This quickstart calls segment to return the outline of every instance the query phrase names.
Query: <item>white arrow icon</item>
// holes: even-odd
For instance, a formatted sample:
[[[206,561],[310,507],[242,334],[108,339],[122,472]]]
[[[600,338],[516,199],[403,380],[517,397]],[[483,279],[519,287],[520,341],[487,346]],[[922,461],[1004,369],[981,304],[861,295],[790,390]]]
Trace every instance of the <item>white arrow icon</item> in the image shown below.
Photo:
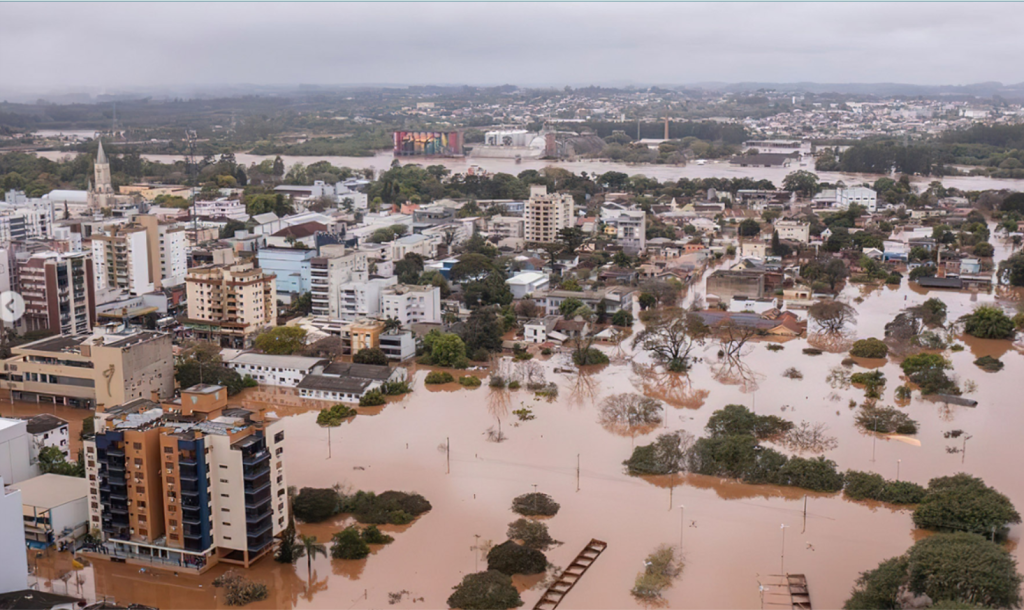
[[[8,291],[0,294],[0,317],[4,322],[13,323],[19,320],[25,314],[25,302],[21,295],[15,292]]]

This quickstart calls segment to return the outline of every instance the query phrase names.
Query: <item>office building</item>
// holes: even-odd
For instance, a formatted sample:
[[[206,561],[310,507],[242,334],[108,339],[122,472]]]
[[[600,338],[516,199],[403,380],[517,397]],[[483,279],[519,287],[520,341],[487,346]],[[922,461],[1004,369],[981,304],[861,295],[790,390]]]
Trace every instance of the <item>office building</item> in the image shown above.
[[[277,294],[274,275],[266,273],[250,260],[233,260],[227,263],[195,267],[188,270],[186,281],[188,308],[187,328],[191,329],[197,339],[213,342],[225,347],[244,348],[250,345],[256,334],[277,323]]]
[[[646,213],[641,210],[623,210],[607,215],[602,214],[602,220],[606,225],[614,228],[617,243],[625,250],[631,252],[640,252],[646,248]]]
[[[38,252],[19,262],[19,290],[25,302],[25,313],[20,323],[25,332],[44,331],[60,335],[74,335],[90,332],[96,322],[95,297],[93,261],[87,253]]]
[[[150,396],[153,391],[164,397],[172,395],[174,390],[174,374],[171,336],[165,333],[112,326],[98,328],[91,334],[47,338],[12,348],[13,357],[7,360],[3,374],[15,400],[91,408],[121,404],[135,398]]]
[[[524,223],[525,241],[533,243],[548,243],[557,241],[559,231],[574,226],[574,201],[572,196],[568,194],[548,194],[546,185],[531,185],[531,197],[525,202]]]
[[[183,390],[178,401],[161,404],[142,398],[97,413],[95,438],[85,440],[86,476],[90,486],[90,525],[103,533],[105,554],[89,553],[90,557],[199,573],[222,561],[247,567],[273,549],[274,537],[287,527],[289,510],[284,465],[284,433],[280,422],[267,413],[227,406],[227,389],[221,386],[199,385]]]
[[[243,222],[249,219],[249,215],[246,210],[244,203],[237,199],[220,198],[210,201],[196,200],[193,207],[196,217],[219,218],[225,218]]]
[[[397,285],[397,277],[381,278],[367,278],[366,272],[354,273],[351,281],[341,286],[340,297],[341,308],[339,318],[348,321],[368,317],[378,317],[381,313],[381,296],[384,290],[391,286]]]

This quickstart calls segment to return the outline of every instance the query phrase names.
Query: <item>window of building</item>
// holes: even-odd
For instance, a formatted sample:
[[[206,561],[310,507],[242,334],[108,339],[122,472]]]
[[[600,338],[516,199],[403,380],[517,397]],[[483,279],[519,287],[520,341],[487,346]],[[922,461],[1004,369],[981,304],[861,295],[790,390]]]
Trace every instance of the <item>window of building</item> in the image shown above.
[[[229,527],[232,525],[228,522],[222,522],[222,526],[226,526]]]
[[[133,449],[136,450],[141,450],[142,448],[142,444],[137,442],[133,443]]]
[[[277,443],[282,442],[284,439],[284,431],[279,431],[281,432],[276,433],[274,437],[274,441]]]
[[[165,446],[164,449],[164,453],[171,454],[169,453],[173,453],[173,447],[167,446]]]
[[[226,479],[220,479],[220,482],[223,483],[228,483],[230,482]]]
[[[221,464],[218,466],[222,469],[226,469],[228,468],[227,465]]]
[[[227,540],[231,540],[231,537],[227,536],[224,536],[224,539]]]

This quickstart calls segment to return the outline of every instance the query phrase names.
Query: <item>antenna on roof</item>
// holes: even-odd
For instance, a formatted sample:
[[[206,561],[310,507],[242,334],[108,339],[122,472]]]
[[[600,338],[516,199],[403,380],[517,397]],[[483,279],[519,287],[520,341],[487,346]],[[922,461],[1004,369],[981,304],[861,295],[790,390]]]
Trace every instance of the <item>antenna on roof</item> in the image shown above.
[[[198,169],[195,159],[195,153],[197,138],[196,130],[186,129],[185,135],[186,137],[187,150],[185,158],[186,170],[188,176],[191,184],[192,206],[191,213],[193,224],[193,232],[194,246],[198,246],[199,241],[198,236],[196,209],[196,189],[198,177]]]

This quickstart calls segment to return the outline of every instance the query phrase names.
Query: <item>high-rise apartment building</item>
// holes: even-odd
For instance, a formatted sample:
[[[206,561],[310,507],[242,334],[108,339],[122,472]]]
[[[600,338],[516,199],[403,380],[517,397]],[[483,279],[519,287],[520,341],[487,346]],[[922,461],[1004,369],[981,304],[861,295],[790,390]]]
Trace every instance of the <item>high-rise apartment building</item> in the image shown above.
[[[143,225],[134,223],[109,229],[109,233],[92,233],[91,244],[97,289],[122,289],[134,297],[154,290],[147,229]]]
[[[22,326],[26,332],[45,330],[58,335],[75,335],[90,332],[96,321],[93,261],[88,253],[41,252],[33,254],[18,264],[19,291],[25,302],[25,313],[21,321]]]
[[[266,273],[250,260],[235,260],[225,263],[189,268],[186,278],[186,290],[188,305],[188,319],[185,326],[193,331],[197,339],[210,341],[226,347],[243,348],[250,345],[255,335],[264,329],[275,324],[277,319],[277,295],[274,275]]]
[[[175,223],[161,222],[153,215],[139,215],[134,218],[138,224],[145,228],[148,256],[147,262],[150,270],[150,278],[156,289],[166,286],[174,286],[184,283],[187,267],[186,235],[184,227]]]
[[[524,223],[525,241],[530,242],[542,243],[555,242],[561,229],[572,227],[574,222],[574,201],[572,196],[568,194],[548,194],[546,185],[532,185],[530,198],[525,202],[524,211]]]
[[[344,245],[330,245],[321,247],[321,256],[312,258],[310,264],[312,311],[314,316],[336,320],[341,319],[342,305],[342,286],[349,283],[355,273],[365,271],[367,267],[367,253],[360,251],[346,251]]]
[[[289,510],[284,469],[284,433],[279,420],[268,419],[267,413],[227,406],[227,389],[221,386],[199,385],[183,390],[179,400],[161,404],[143,398],[97,412],[95,437],[85,440],[86,476],[90,485],[90,527],[102,531],[106,553],[91,556],[201,572],[220,562],[248,566],[272,550],[274,537],[287,527]]]

